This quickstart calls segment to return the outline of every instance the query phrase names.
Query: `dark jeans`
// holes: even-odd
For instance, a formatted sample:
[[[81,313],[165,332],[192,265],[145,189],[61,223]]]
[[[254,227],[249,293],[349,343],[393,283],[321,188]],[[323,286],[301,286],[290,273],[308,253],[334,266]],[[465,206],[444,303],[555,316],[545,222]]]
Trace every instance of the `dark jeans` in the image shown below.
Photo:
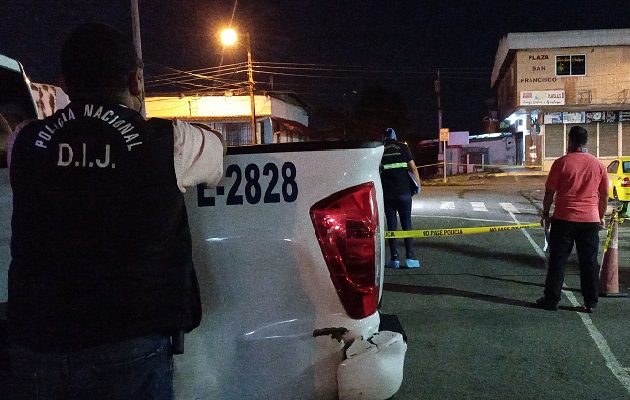
[[[394,197],[384,197],[384,207],[387,224],[387,230],[392,231],[397,230],[397,217],[400,216],[400,223],[403,230],[411,230],[411,220],[412,198],[411,194],[407,195],[401,195]],[[406,259],[414,259],[413,238],[405,238]],[[390,255],[392,260],[398,257],[397,243],[397,239],[391,237],[388,241],[390,249]]]
[[[15,400],[173,400],[173,361],[169,337],[155,335],[76,351],[41,353],[18,345],[9,345],[10,360],[9,397],[0,397]]]
[[[552,219],[551,224],[549,244],[549,255],[548,268],[544,291],[545,297],[551,302],[560,302],[562,286],[564,281],[567,260],[572,251],[575,242],[580,271],[580,283],[585,305],[593,306],[597,304],[598,298],[599,272],[600,268],[598,263],[599,231],[600,227],[598,222],[590,223],[574,222],[556,219]]]

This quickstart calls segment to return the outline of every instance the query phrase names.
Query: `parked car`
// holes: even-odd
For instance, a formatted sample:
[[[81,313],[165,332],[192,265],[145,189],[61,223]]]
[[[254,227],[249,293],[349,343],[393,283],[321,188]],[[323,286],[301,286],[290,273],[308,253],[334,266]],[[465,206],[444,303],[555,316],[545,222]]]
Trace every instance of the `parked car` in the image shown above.
[[[621,157],[616,159],[615,159],[608,165],[607,169],[609,181],[609,189],[608,194],[610,199],[626,202],[630,202],[630,157]]]

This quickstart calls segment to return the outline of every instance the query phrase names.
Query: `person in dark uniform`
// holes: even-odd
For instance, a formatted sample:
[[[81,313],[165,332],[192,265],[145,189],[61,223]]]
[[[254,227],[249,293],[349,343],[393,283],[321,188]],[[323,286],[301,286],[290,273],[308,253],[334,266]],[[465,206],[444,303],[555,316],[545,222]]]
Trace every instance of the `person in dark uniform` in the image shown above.
[[[384,132],[384,152],[381,164],[381,179],[383,190],[385,214],[387,222],[387,230],[392,231],[397,230],[397,220],[400,216],[400,223],[403,230],[412,230],[411,221],[412,196],[420,192],[420,178],[410,151],[407,145],[396,140],[396,134],[393,128],[387,128]],[[419,268],[419,262],[415,256],[413,246],[413,238],[404,238],[406,253],[406,268]],[[400,268],[396,238],[388,239],[390,251],[390,260],[385,264],[389,268]]]
[[[201,319],[200,293],[192,258],[191,236],[182,192],[186,186],[202,183],[215,186],[222,176],[225,143],[219,134],[181,121],[146,119],[139,112],[143,103],[142,62],[137,58],[133,43],[113,28],[96,22],[80,26],[68,36],[61,54],[61,69],[71,104],[43,120],[31,122],[14,133],[9,167],[13,198],[11,261],[8,277],[7,322],[10,362],[8,399],[152,399],[169,400],[173,398],[173,339],[197,327]]]

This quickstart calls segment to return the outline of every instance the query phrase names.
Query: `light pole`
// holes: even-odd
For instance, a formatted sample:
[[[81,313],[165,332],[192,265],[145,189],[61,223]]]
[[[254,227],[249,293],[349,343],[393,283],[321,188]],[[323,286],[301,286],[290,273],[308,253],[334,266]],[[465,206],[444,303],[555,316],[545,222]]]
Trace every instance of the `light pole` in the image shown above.
[[[246,33],[246,46],[242,46],[242,42],[238,41],[238,36],[235,30],[231,29],[226,29],[221,32],[221,39],[223,44],[230,46],[237,43],[246,49],[247,53],[248,83],[251,109],[251,121],[252,141],[253,145],[257,143],[257,138],[255,116],[255,102],[254,91],[253,68],[251,52],[251,41],[249,32]]]

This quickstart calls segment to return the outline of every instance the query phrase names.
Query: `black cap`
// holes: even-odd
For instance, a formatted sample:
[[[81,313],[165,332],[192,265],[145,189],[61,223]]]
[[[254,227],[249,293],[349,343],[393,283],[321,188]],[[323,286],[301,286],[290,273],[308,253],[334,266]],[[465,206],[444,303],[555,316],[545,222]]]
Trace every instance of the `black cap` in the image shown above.
[[[81,92],[97,91],[103,88],[116,88],[125,87],[129,73],[137,67],[142,67],[137,57],[132,41],[126,39],[120,31],[108,25],[100,23],[86,23],[75,29],[68,37],[63,47],[61,55],[61,69],[69,91],[77,90]]]

